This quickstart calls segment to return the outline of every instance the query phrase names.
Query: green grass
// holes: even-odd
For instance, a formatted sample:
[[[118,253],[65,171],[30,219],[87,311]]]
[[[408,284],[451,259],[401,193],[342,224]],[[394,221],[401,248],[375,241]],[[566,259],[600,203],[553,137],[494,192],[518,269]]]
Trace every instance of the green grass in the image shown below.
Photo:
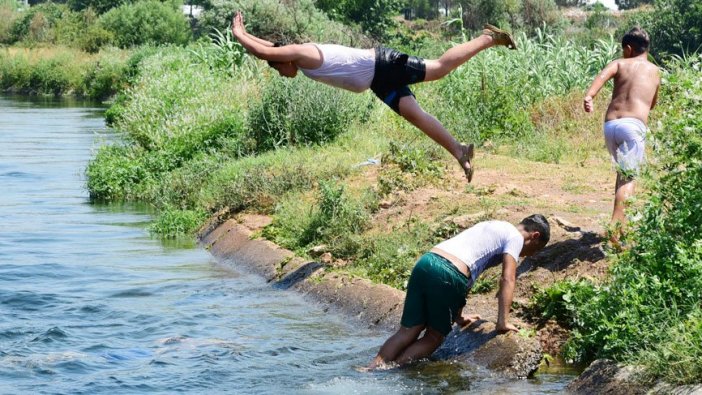
[[[76,95],[98,100],[105,100],[127,86],[129,52],[114,50],[108,50],[92,55],[78,50],[62,47],[50,49],[11,48],[0,49],[0,89],[7,91],[26,94],[61,95]]]

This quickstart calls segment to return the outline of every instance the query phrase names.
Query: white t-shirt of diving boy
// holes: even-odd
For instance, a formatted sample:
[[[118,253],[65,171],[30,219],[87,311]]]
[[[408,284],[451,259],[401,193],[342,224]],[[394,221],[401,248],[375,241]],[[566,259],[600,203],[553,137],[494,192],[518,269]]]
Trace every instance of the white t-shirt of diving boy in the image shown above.
[[[508,253],[518,262],[524,241],[522,235],[515,226],[507,222],[494,220],[479,223],[454,237],[439,244],[435,247],[456,257],[466,264],[471,274],[473,281],[477,280],[478,276],[485,270],[502,262],[503,254]]]

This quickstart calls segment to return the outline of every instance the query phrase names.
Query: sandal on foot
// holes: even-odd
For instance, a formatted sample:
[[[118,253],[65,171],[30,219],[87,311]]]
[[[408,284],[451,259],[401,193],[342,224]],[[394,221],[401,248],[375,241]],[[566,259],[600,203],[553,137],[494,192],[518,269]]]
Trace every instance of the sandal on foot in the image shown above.
[[[490,24],[485,24],[484,27],[483,33],[492,37],[497,45],[502,45],[508,48],[513,50],[517,49],[516,43],[510,33],[506,31],[500,29]]]
[[[474,168],[472,164],[472,160],[474,156],[474,144],[466,145],[461,144],[462,151],[462,155],[460,159],[459,158],[459,163],[463,169],[469,184],[472,180],[474,172]],[[468,165],[468,167],[465,166]]]

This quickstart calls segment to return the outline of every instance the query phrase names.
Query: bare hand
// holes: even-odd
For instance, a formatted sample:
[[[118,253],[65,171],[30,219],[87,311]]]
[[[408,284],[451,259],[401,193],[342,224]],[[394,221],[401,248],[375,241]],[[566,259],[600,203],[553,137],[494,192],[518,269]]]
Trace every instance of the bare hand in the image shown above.
[[[584,110],[589,113],[593,111],[593,98],[590,96],[586,96],[583,101]]]
[[[496,329],[499,334],[503,334],[511,332],[519,332],[519,329],[515,326],[511,324],[507,323],[505,324],[498,324],[496,328]]]
[[[243,17],[241,11],[237,11],[237,12],[233,18],[232,23],[232,31],[233,35],[235,35],[243,33],[245,29],[244,30]]]
[[[462,313],[461,315],[456,318],[456,323],[461,327],[467,326],[472,324],[481,319],[481,316],[476,314],[470,314]]]

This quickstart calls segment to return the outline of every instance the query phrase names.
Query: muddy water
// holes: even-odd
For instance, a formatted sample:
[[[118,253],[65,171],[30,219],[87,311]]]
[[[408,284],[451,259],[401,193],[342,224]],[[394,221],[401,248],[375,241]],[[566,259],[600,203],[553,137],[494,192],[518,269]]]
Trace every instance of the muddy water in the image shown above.
[[[209,254],[193,245],[166,244],[150,237],[145,227],[151,216],[143,207],[89,203],[83,171],[96,146],[117,137],[105,129],[102,110],[83,103],[0,97],[0,322],[0,394],[37,393],[205,393],[372,393],[559,393],[571,376],[545,375],[534,380],[512,381],[491,377],[490,373],[449,363],[424,363],[404,370],[366,374],[353,369],[368,362],[387,334],[373,332],[302,300],[297,294],[271,288],[258,277],[216,265]]]

